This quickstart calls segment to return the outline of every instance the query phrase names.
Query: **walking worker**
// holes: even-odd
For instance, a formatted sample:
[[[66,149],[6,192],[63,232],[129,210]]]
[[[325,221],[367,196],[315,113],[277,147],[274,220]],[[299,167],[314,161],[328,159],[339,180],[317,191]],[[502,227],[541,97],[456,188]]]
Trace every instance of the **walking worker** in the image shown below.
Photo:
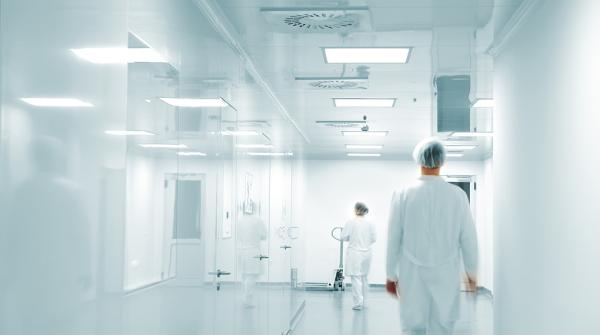
[[[391,204],[389,223],[387,258],[387,277],[386,290],[401,300],[401,317],[405,334],[451,335],[459,314],[461,255],[466,273],[469,291],[475,291],[477,287],[476,277],[478,258],[477,238],[469,203],[465,193],[459,188],[446,182],[440,175],[440,169],[444,165],[446,154],[443,144],[435,138],[428,138],[418,144],[413,153],[414,160],[421,166],[421,175],[414,185],[394,193]]]
[[[365,296],[368,289],[368,277],[372,255],[371,249],[376,239],[376,233],[375,226],[368,220],[365,217],[369,211],[367,207],[364,203],[358,202],[354,206],[355,218],[347,222],[341,233],[341,240],[350,241],[346,252],[346,258],[345,273],[351,278],[353,297],[353,310],[362,310],[364,306]]]

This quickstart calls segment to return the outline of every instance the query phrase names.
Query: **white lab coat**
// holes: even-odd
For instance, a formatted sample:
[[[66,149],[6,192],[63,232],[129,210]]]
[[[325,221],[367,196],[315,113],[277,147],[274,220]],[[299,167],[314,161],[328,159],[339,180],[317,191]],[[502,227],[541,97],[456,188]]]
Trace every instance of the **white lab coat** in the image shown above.
[[[369,272],[372,254],[371,248],[376,239],[376,230],[374,225],[363,217],[356,217],[355,219],[348,221],[342,231],[341,236],[342,239],[349,242],[346,252],[346,262],[344,271],[347,276],[367,276]]]
[[[251,216],[243,216],[238,222],[238,229],[237,233],[238,241],[238,263],[240,267],[240,274],[246,274],[257,275],[262,272],[261,262],[259,258],[261,251],[260,245],[261,241],[266,240],[267,232],[265,225],[261,219]]]
[[[403,325],[409,329],[422,329],[430,327],[432,323],[437,324],[446,329],[451,329],[458,318],[460,285],[460,260],[461,252],[466,272],[476,276],[478,254],[476,233],[470,208],[466,194],[460,189],[437,176],[421,176],[414,185],[403,190],[395,192],[392,200],[390,213],[387,258],[387,275],[389,280],[397,280],[400,296]]]

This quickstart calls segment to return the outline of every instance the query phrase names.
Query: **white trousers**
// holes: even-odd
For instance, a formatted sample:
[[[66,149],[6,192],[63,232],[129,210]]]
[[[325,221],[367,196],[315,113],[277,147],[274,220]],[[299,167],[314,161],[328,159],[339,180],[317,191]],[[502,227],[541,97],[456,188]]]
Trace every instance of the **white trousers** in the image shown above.
[[[365,297],[368,289],[368,283],[367,276],[362,275],[360,276],[350,275],[351,280],[353,297],[353,306],[364,306]]]
[[[426,322],[425,328],[404,328],[404,335],[452,335],[454,327],[454,322],[447,324],[442,324],[439,319],[439,313],[438,313],[434,303],[430,302],[429,318]],[[410,306],[402,306],[406,308],[410,308]]]
[[[253,304],[254,302],[253,295],[255,288],[257,279],[259,275],[257,274],[243,274],[242,277],[242,295],[243,303],[246,304]]]

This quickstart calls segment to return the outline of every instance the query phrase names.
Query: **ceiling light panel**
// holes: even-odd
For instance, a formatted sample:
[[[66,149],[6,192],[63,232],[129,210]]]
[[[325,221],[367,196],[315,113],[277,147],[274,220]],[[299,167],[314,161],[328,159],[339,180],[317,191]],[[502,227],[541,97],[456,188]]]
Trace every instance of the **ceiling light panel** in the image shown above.
[[[165,63],[168,61],[157,52],[151,48],[84,48],[80,49],[71,49],[72,52],[79,57],[87,61],[97,64],[115,64],[138,63]]]
[[[388,135],[388,131],[342,131],[342,135],[346,136],[367,137],[384,137]]]
[[[451,134],[450,137],[493,137],[493,132],[455,132]]]
[[[446,156],[446,157],[455,158],[463,157],[465,155],[462,153],[448,153]]]
[[[184,144],[140,144],[141,147],[146,148],[150,148],[169,149],[184,149],[188,147]]]
[[[363,150],[361,149],[368,150],[379,150],[383,149],[383,145],[364,145],[348,144],[347,146],[346,144],[346,149],[354,149]]]
[[[326,63],[342,63],[349,64],[353,63],[368,64],[382,64],[407,63],[411,52],[411,48],[405,47],[355,47],[351,48],[341,47],[327,47],[322,48]]]
[[[93,104],[74,98],[21,98],[22,101],[33,106],[40,107],[93,107]]]
[[[152,136],[156,134],[147,131],[139,130],[107,130],[106,129],[105,134],[109,135],[122,136]]]
[[[225,130],[227,131],[222,131],[221,134],[227,136],[257,136],[260,134],[256,131],[250,130]]]
[[[352,157],[379,157],[382,155],[379,153],[347,153],[347,156]]]
[[[333,98],[334,106],[337,107],[376,107],[389,108],[394,107],[396,100],[395,98]]]
[[[203,152],[195,152],[184,151],[176,153],[180,156],[203,156],[201,157],[207,156],[207,154]]]
[[[247,155],[252,156],[293,156],[293,153],[291,152],[248,152]]]
[[[270,149],[274,147],[273,145],[269,144],[239,144],[235,147],[243,149]]]
[[[159,98],[164,102],[170,105],[175,107],[192,108],[219,108],[231,106],[222,98],[168,98]]]
[[[493,108],[494,106],[494,100],[492,99],[477,99],[473,105],[471,106],[474,108]]]
[[[478,147],[476,146],[478,145],[446,145],[445,147],[447,151],[457,151],[472,150]]]

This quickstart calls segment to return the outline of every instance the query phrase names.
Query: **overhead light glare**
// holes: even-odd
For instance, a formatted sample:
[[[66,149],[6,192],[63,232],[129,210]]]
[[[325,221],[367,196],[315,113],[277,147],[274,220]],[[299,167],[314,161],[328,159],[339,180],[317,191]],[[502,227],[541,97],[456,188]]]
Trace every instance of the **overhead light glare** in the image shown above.
[[[109,135],[122,136],[152,136],[156,134],[147,131],[139,130],[107,130],[106,129],[105,134]]]
[[[231,106],[222,98],[159,98],[164,102],[170,105],[175,107],[192,108],[219,108]]]
[[[345,136],[370,137],[384,137],[388,135],[388,131],[342,131],[342,135]]]
[[[477,99],[473,105],[471,106],[474,108],[493,108],[495,104],[494,103],[494,99]]]
[[[379,157],[382,155],[379,153],[347,153],[347,156],[352,157]]]
[[[394,107],[396,99],[394,98],[335,98],[333,99],[335,107],[376,107],[389,108]]]
[[[353,63],[370,64],[374,64],[378,63],[382,64],[403,63],[407,63],[412,48],[404,47],[331,47],[327,47],[323,49],[324,56],[327,63],[344,63],[348,64]]]
[[[146,148],[173,149],[183,149],[188,147],[184,144],[140,144],[141,147]]]
[[[454,158],[462,157],[465,155],[462,153],[449,153],[445,156],[447,157]]]
[[[360,149],[371,150],[379,150],[383,148],[383,145],[363,145],[347,144],[346,147],[346,149],[355,149],[362,150]]]
[[[176,153],[180,156],[207,156],[207,154],[203,152],[196,152],[183,151]]]
[[[93,107],[93,104],[74,98],[21,98],[22,101],[33,106],[40,107]]]
[[[87,61],[97,64],[115,64],[138,63],[165,63],[168,61],[157,52],[151,48],[120,48],[91,48],[71,49],[72,52],[79,57]]]
[[[493,137],[493,132],[455,132],[451,134],[450,137]]]

